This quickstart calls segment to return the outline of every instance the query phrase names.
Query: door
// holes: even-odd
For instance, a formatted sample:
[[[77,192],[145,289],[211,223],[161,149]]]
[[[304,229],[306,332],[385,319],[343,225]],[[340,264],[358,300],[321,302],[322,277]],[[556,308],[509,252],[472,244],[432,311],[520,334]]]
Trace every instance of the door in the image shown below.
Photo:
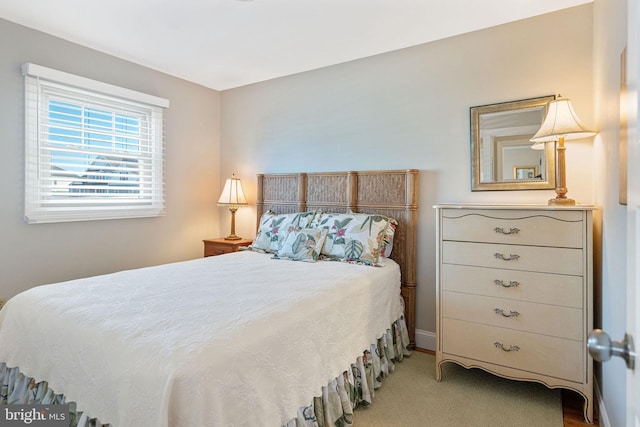
[[[626,111],[627,123],[627,232],[627,282],[626,287],[627,305],[626,334],[622,341],[611,341],[606,333],[596,329],[589,337],[589,349],[595,360],[606,361],[613,355],[624,357],[627,363],[626,390],[626,427],[640,427],[640,361],[633,346],[633,338],[640,339],[640,167],[640,121],[638,117],[640,97],[638,93],[640,81],[639,52],[640,9],[637,0],[627,0],[628,24],[626,68],[627,92],[626,99],[621,99],[621,107]]]
[[[627,83],[629,97],[628,112],[628,157],[627,161],[628,179],[628,230],[633,231],[629,236],[627,259],[627,332],[634,338],[640,338],[640,283],[640,172],[637,167],[640,163],[640,121],[638,117],[639,105],[638,86],[640,82],[640,69],[638,65],[639,33],[640,11],[637,0],[628,0],[628,12]],[[634,353],[632,357],[636,358],[635,369],[627,369],[627,426],[640,427],[640,365],[640,361]]]

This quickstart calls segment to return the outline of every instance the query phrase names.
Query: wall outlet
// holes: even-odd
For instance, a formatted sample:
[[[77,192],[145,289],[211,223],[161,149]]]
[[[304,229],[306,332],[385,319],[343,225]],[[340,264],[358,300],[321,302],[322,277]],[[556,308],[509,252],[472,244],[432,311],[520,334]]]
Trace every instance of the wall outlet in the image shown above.
[[[6,302],[7,302],[8,298],[0,297],[0,310],[2,309]]]

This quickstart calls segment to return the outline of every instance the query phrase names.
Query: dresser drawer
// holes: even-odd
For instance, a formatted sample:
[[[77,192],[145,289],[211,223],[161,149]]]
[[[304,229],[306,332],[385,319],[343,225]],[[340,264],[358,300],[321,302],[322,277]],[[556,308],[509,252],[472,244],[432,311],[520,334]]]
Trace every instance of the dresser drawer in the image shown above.
[[[548,246],[579,248],[583,246],[584,221],[582,211],[547,211],[543,212],[531,210],[472,210],[444,209],[442,215],[442,239],[446,240]]]
[[[581,309],[490,297],[446,291],[442,295],[442,317],[449,318],[536,333],[574,340],[580,340],[584,337],[583,330],[584,319]]]
[[[536,272],[555,273],[581,276],[583,272],[583,251],[579,249],[510,245],[445,241],[442,244],[442,262],[446,264],[454,264],[514,270],[524,270]]]
[[[446,291],[452,291],[533,302],[544,303],[576,308],[583,308],[583,277],[565,275],[513,270],[498,269],[449,264],[443,264],[441,268],[441,277],[442,289]]]
[[[576,341],[479,324],[444,318],[442,328],[443,336],[456,339],[443,339],[442,346],[442,352],[521,370],[525,372],[532,372],[575,382],[584,382],[584,354],[583,341]]]

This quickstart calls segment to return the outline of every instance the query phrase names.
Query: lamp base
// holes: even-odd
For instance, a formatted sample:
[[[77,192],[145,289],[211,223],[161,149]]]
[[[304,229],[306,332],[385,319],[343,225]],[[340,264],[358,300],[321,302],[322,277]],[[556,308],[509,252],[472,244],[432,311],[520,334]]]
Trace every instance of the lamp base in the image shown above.
[[[571,206],[576,205],[576,204],[575,200],[567,198],[561,198],[557,197],[548,201],[548,205],[563,206]]]
[[[229,210],[231,214],[231,226],[230,233],[228,236],[224,237],[224,240],[240,240],[241,238],[242,237],[236,235],[235,232],[235,214],[237,210],[237,206],[231,206],[230,205]]]

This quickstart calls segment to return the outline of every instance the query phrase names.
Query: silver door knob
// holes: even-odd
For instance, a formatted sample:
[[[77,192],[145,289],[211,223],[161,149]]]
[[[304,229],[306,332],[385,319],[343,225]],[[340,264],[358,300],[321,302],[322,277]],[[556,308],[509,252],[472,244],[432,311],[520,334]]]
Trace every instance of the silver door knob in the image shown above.
[[[613,356],[618,356],[624,359],[628,369],[633,370],[635,365],[635,353],[633,340],[631,335],[625,334],[623,341],[611,340],[607,333],[600,329],[594,329],[589,335],[587,342],[587,346],[592,357],[597,361],[602,362],[606,362]]]

